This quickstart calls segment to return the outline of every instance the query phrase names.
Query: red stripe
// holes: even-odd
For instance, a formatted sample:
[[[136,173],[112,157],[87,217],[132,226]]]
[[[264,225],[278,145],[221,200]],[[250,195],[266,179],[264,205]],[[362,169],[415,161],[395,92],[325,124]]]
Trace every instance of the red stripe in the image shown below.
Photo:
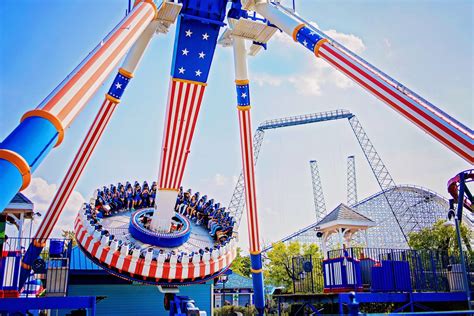
[[[84,248],[87,250],[89,246],[91,241],[93,240],[93,237],[89,235],[86,240],[85,245],[84,243]]]
[[[149,277],[153,277],[153,279],[156,273],[157,268],[157,264],[155,260],[154,262],[153,259],[150,264],[150,268],[148,274]]]
[[[206,266],[204,262],[202,260],[199,264],[199,270],[200,272],[199,276],[201,277],[205,276],[205,268]]]
[[[105,261],[110,250],[110,248],[109,247],[105,247],[102,252],[101,257],[98,259],[102,262],[104,262]]]
[[[144,261],[145,260],[141,258],[137,260],[135,271],[135,274],[139,275],[143,275]]]
[[[110,266],[113,267],[117,267],[117,263],[120,256],[120,252],[119,251],[115,251],[112,256],[112,261],[111,259]]]
[[[177,130],[175,130],[175,134],[177,134],[176,145],[172,149],[172,155],[169,156],[173,158],[170,170],[169,171],[169,179],[168,188],[176,188],[174,182],[175,184],[175,173],[177,172],[178,162],[180,158],[178,154],[179,149],[183,146],[183,142],[181,141],[181,137],[186,137],[183,128],[189,126],[189,120],[186,116],[186,111],[190,111],[192,107],[188,99],[189,91],[191,84],[186,83],[185,86],[184,100],[182,106],[181,116],[179,122],[180,120]]]
[[[128,256],[125,256],[121,270],[124,271],[131,272],[129,271],[131,260],[131,255],[126,255]],[[131,273],[133,273],[132,271]]]
[[[172,187],[177,189],[180,185],[178,177],[181,172],[183,156],[185,153],[185,151],[189,138],[192,138],[192,134],[188,136],[188,131],[190,127],[194,124],[192,116],[193,114],[196,91],[200,86],[193,84],[194,89],[193,90],[190,101],[188,103],[189,110],[186,119],[187,124],[186,124],[183,136],[184,136],[183,141],[179,143],[179,153],[177,156],[177,161],[176,168],[173,174],[173,178]],[[186,99],[188,98],[189,90],[192,85],[188,85],[186,93]]]
[[[191,279],[195,278],[194,277],[195,266],[194,263],[190,262],[188,266],[188,277]]]
[[[100,241],[98,241],[94,243],[93,248],[91,252],[91,254],[94,258],[95,257],[98,249],[100,245]]]
[[[244,179],[246,191],[247,206],[248,222],[248,227],[251,251],[255,251],[256,246],[255,245],[255,238],[253,228],[253,223],[252,219],[253,209],[249,199],[249,187],[248,166],[245,164],[248,163],[248,151],[247,136],[246,121],[244,115],[244,111],[239,111],[239,117],[240,123],[242,127],[241,132],[241,143],[243,156],[242,157],[244,168]]]
[[[170,86],[170,96],[168,101],[168,105],[166,115],[166,127],[165,132],[163,138],[163,146],[161,154],[161,166],[159,174],[160,187],[164,187],[163,174],[163,167],[166,161],[167,154],[168,148],[168,133],[170,129],[171,120],[172,112],[172,101],[169,101],[174,99],[175,87],[175,82],[171,79]]]
[[[163,270],[162,277],[163,279],[167,279],[169,278],[170,266],[168,262],[164,262],[166,263],[163,263]]]
[[[177,263],[176,265],[176,269],[175,278],[177,280],[181,280],[182,278],[183,267],[181,263]]]
[[[407,100],[401,96],[399,91],[395,89],[391,89],[380,82],[360,68],[351,62],[331,47],[330,45],[324,44],[323,47],[350,67],[355,70],[367,79],[382,89],[417,113],[424,118],[439,128],[465,146],[470,148],[471,144],[467,141],[438,121],[423,111],[415,105]]]
[[[340,65],[335,61],[325,54],[324,51],[320,50],[319,54],[341,71],[365,88],[371,92],[379,98],[393,107],[409,119],[432,135],[447,146],[456,152],[462,157],[469,161],[473,160],[470,156],[451,142],[440,135],[424,123],[396,104],[379,92]]]
[[[187,144],[186,145],[186,149],[183,163],[181,167],[180,168],[178,179],[177,188],[181,185],[187,160],[190,150],[191,144],[193,137],[195,129],[198,116],[202,102],[205,86],[202,86],[198,87],[200,91],[199,96],[199,98],[197,102],[197,106],[195,114],[189,139]]]
[[[175,150],[174,145],[177,121],[180,109],[184,105],[180,103],[181,98],[182,88],[185,83],[177,82],[172,83],[179,85],[178,91],[177,102],[176,110],[173,117],[173,129],[165,132],[171,135],[171,142],[166,154],[166,159],[167,163],[166,168],[164,174],[164,187],[169,188],[169,181],[170,176],[169,174],[170,170],[170,166],[173,162],[171,160],[171,153]],[[172,101],[168,106],[172,107],[174,102]],[[162,168],[165,168],[165,164],[162,164]]]

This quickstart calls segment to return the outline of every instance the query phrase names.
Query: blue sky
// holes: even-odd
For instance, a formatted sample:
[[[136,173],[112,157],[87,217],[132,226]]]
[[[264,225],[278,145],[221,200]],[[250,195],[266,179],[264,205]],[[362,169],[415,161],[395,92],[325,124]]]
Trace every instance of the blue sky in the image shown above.
[[[473,2],[468,1],[322,1],[298,0],[296,9],[322,29],[351,48],[367,60],[470,127],[474,126],[473,93]],[[329,68],[324,61],[315,59],[310,53],[280,34],[271,40],[268,50],[249,60],[254,127],[266,119],[344,108],[356,114],[397,183],[407,183],[425,186],[446,196],[445,182],[454,174],[470,166],[377,99]],[[38,1],[2,0],[0,6],[0,139],[4,138],[17,124],[22,114],[37,105],[123,17],[128,1],[58,0]],[[377,185],[347,122],[339,121],[267,132],[257,169],[257,191],[263,240],[267,243],[284,236],[308,224],[314,219],[309,160],[318,159],[328,210],[345,201],[345,184],[346,156],[356,154],[360,200],[378,191]],[[171,27],[169,34],[156,36],[75,190],[75,196],[61,222],[63,226],[69,222],[82,198],[88,198],[96,187],[113,182],[136,179],[153,181],[157,175],[175,27]],[[215,55],[183,184],[214,196],[225,204],[229,201],[241,165],[231,49],[219,47]],[[34,198],[40,212],[46,208],[93,119],[111,82],[110,77],[69,129],[62,146],[52,152],[35,174],[35,187],[27,191]],[[246,230],[243,222],[241,232],[242,245],[246,247]]]

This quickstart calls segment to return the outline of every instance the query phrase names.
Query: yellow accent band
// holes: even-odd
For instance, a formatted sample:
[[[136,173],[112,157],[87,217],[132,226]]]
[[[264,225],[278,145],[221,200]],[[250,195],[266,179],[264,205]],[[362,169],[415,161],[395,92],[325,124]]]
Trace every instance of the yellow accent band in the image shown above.
[[[175,78],[172,78],[173,81],[175,81],[187,83],[196,84],[204,86],[207,86],[207,84],[202,82],[188,80]]]
[[[302,24],[300,24],[296,27],[295,28],[293,31],[292,37],[296,43],[297,41],[297,34],[302,28],[306,26],[303,22]]]
[[[22,185],[20,189],[21,190],[25,189],[30,184],[31,180],[31,172],[29,164],[28,164],[24,158],[17,153],[10,150],[4,149],[0,149],[0,159],[3,159],[10,162],[11,163],[17,168],[20,173],[22,177]]]
[[[245,85],[249,84],[249,80],[247,79],[243,79],[245,80],[235,80],[235,83],[238,85]]]
[[[320,40],[319,40],[316,44],[314,48],[314,54],[317,56],[315,57],[319,57],[319,51],[322,45],[325,43],[329,42],[328,39],[322,39]]]
[[[133,73],[132,73],[128,71],[123,68],[119,68],[118,72],[122,75],[130,79],[134,77]]]
[[[253,273],[260,273],[264,270],[263,269],[253,270],[255,269],[250,269],[250,272]]]
[[[157,190],[162,191],[172,191],[179,192],[179,189],[169,188],[160,188]]]
[[[258,255],[262,252],[260,251],[250,251],[250,254],[254,255]]]
[[[31,270],[31,266],[23,262],[22,261],[21,266],[22,268],[27,270]]]
[[[22,122],[27,118],[32,117],[41,117],[49,121],[56,129],[58,133],[58,138],[56,143],[54,147],[58,147],[62,142],[64,138],[64,128],[61,121],[53,114],[45,110],[40,109],[37,109],[26,112],[19,121]]]
[[[247,106],[237,106],[237,109],[241,111],[247,111],[251,109],[251,106],[249,105]]]
[[[158,15],[158,9],[156,5],[153,0],[145,0],[142,2],[148,3],[152,5],[155,13],[154,15],[154,19],[157,19]],[[165,3],[164,1],[163,3]]]
[[[118,99],[109,95],[110,94],[105,94],[106,99],[112,102],[117,103],[117,104],[121,102],[120,99]]]
[[[41,242],[38,240],[34,240],[33,243],[34,246],[37,247],[42,247],[42,248],[46,246],[46,242]]]

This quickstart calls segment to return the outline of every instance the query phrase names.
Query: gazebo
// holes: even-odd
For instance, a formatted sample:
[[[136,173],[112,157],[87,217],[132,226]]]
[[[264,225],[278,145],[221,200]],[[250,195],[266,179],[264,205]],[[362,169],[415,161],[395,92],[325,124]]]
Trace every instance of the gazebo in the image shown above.
[[[327,243],[330,236],[334,234],[338,234],[338,240],[342,247],[350,247],[351,245],[353,235],[359,231],[365,231],[365,241],[367,248],[369,245],[367,235],[367,229],[371,227],[375,226],[375,222],[367,217],[355,211],[345,204],[341,203],[332,211],[328,214],[320,221],[317,224],[316,230],[321,234],[322,240],[322,250],[325,256],[327,256]]]
[[[0,214],[2,223],[7,222],[16,226],[18,230],[18,238],[24,237],[22,235],[23,225],[26,220],[32,220],[35,215],[34,208],[34,204],[25,196],[21,193],[17,193],[11,201],[6,207]],[[4,226],[0,229],[3,234],[5,229],[5,228]]]

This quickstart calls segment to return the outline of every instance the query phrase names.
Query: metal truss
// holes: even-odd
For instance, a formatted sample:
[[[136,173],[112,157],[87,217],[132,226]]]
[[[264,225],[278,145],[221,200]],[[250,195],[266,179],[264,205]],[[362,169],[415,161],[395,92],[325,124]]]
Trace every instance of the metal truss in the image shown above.
[[[264,139],[264,134],[266,130],[335,120],[342,119],[348,119],[351,127],[381,189],[382,196],[386,201],[383,212],[378,212],[374,210],[374,215],[371,213],[365,215],[374,220],[381,229],[385,230],[385,233],[378,235],[379,240],[373,242],[381,247],[391,247],[395,246],[403,247],[407,247],[407,234],[413,231],[417,231],[425,227],[429,227],[434,223],[430,215],[424,214],[420,214],[416,205],[411,205],[406,199],[406,194],[402,194],[399,190],[393,190],[396,186],[395,182],[374,147],[356,116],[348,111],[344,110],[335,110],[305,115],[295,116],[285,118],[269,120],[264,122],[258,127],[254,137],[253,147],[255,160],[255,165]],[[238,230],[241,221],[242,211],[245,205],[243,175],[241,174],[233,193],[228,209],[236,221],[236,230]]]
[[[311,114],[295,116],[278,119],[268,120],[259,125],[253,139],[254,161],[254,165],[256,165],[258,157],[263,141],[266,130],[274,129],[292,126],[308,124],[339,119],[350,118],[353,114],[346,110],[335,110],[333,111],[328,111]],[[227,209],[234,218],[236,222],[234,227],[237,232],[240,225],[243,209],[245,205],[245,193],[243,173],[241,172],[231,198]]]
[[[347,205],[351,206],[357,204],[358,201],[357,190],[356,172],[355,165],[355,157],[356,156],[352,155],[347,157]]]
[[[316,221],[319,222],[326,214],[326,206],[322,186],[318,168],[317,160],[311,160],[310,163],[311,175],[312,181],[313,193],[315,208]]]

